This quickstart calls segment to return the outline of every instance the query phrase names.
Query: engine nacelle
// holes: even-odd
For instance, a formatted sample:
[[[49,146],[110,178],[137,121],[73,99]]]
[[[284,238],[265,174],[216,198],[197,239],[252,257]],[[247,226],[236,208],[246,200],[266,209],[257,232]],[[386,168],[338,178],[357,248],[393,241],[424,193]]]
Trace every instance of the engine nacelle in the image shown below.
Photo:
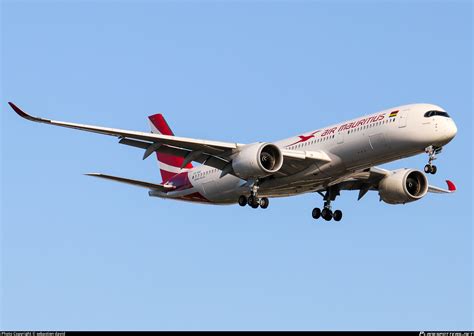
[[[426,176],[420,171],[413,169],[400,169],[394,171],[389,175],[381,180],[379,183],[379,195],[383,201],[389,204],[403,204],[415,201],[420,199],[426,195],[428,188],[428,182]]]
[[[232,167],[235,174],[241,178],[245,179],[254,178],[259,178],[267,176],[277,172],[282,167],[283,161],[283,156],[280,149],[276,145],[268,143],[254,143],[256,144],[245,145],[240,151],[232,160]]]

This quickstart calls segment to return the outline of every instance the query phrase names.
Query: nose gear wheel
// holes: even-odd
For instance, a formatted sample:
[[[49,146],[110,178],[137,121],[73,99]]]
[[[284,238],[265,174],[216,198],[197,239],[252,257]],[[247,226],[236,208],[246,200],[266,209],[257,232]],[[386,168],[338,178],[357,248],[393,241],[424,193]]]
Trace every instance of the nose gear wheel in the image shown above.
[[[430,146],[426,148],[425,147],[425,152],[429,155],[428,164],[426,164],[424,168],[424,172],[427,174],[436,174],[437,170],[436,166],[432,164],[432,160],[433,161],[437,159],[437,154],[441,153],[442,149],[442,147]]]

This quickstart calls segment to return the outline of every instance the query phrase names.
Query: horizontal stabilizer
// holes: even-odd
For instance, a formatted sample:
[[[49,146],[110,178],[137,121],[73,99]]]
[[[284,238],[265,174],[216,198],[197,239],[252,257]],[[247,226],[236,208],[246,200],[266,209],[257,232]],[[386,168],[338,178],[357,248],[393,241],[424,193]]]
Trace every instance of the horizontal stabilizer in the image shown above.
[[[103,174],[97,173],[88,173],[87,176],[92,176],[111,180],[132,185],[146,188],[151,190],[155,190],[163,192],[167,192],[174,189],[174,187],[161,184],[156,184],[148,182],[136,180],[120,177]]]

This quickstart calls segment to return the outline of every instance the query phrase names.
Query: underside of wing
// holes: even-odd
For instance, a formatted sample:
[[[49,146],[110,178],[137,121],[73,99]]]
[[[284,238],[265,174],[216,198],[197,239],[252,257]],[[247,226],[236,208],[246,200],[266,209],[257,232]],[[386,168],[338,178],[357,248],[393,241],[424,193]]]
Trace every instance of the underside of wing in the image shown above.
[[[143,181],[108,175],[99,173],[88,173],[87,176],[91,176],[110,180],[131,185],[137,186],[149,189],[150,190],[156,190],[162,192],[166,192],[170,191],[174,189],[174,187],[161,184],[157,184]]]
[[[435,193],[442,193],[440,194],[448,193],[452,193],[456,191],[456,187],[454,183],[452,181],[448,180],[446,180],[446,182],[448,189],[445,189],[438,187],[430,185],[428,187],[428,192]]]
[[[291,176],[296,174],[307,175],[313,173],[321,166],[327,163],[331,162],[331,158],[326,152],[321,150],[317,151],[299,151],[295,150],[283,149],[282,154],[284,157],[283,165],[276,175],[278,177],[287,176]]]
[[[382,179],[389,176],[394,173],[394,172],[377,167],[372,167],[372,168],[357,172],[334,181],[329,185],[335,187],[339,190],[359,190],[359,200],[370,190],[379,190],[379,185]],[[446,180],[448,189],[446,189],[427,184],[426,192],[433,193],[448,194],[456,191],[456,186],[452,181]],[[423,174],[420,171],[419,174]]]

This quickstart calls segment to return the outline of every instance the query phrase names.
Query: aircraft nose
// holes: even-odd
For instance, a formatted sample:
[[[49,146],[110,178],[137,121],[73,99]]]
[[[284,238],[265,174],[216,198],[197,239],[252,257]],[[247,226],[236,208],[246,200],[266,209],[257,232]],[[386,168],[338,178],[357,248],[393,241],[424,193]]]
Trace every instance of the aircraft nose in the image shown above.
[[[443,120],[438,121],[434,128],[438,130],[432,135],[436,135],[433,143],[439,146],[443,146],[450,142],[456,135],[457,133],[457,127],[453,120],[447,118],[443,118]]]
[[[454,121],[451,119],[448,123],[448,124],[446,128],[446,135],[450,140],[454,138],[456,136],[457,132],[457,127]]]

